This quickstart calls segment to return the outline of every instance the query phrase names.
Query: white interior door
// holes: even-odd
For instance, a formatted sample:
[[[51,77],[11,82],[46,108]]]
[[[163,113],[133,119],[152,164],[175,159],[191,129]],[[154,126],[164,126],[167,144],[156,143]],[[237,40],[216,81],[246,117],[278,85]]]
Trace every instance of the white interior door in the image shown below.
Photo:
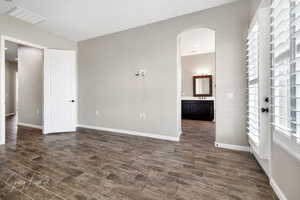
[[[260,159],[264,160],[265,164],[260,164],[266,166],[265,171],[269,171],[269,165],[271,150],[271,125],[270,127],[271,119],[271,108],[270,104],[271,100],[271,84],[270,80],[271,64],[271,49],[270,45],[271,37],[270,38],[271,33],[270,24],[271,24],[270,17],[270,13],[271,11],[269,6],[260,8],[258,13],[259,29],[259,45],[258,43],[259,51],[259,96],[260,118],[260,131],[261,133],[259,145],[259,153]]]
[[[44,67],[44,134],[54,133],[61,132],[72,132],[76,130],[76,122],[77,118],[76,113],[77,104],[76,93],[76,52],[72,51],[55,50],[49,49],[45,50],[44,58],[45,62]]]
[[[269,110],[270,112],[270,93],[271,89],[270,76],[271,65],[270,48],[270,7],[261,7],[257,12],[252,22],[249,30],[248,43],[248,113],[248,129],[249,141],[252,152],[264,170],[269,176],[270,169],[269,165],[270,161],[270,144],[271,140],[270,123],[271,120]]]

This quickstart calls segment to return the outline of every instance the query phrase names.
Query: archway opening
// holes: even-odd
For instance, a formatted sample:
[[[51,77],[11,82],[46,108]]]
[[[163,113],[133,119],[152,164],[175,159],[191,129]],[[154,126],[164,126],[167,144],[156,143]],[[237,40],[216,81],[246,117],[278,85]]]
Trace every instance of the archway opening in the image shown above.
[[[178,91],[177,95],[178,109],[177,115],[178,121],[178,131],[184,134],[184,136],[192,136],[187,134],[198,134],[193,136],[202,138],[214,144],[215,140],[216,112],[216,48],[215,31],[208,28],[194,28],[185,31],[179,34],[177,44],[178,53],[177,60],[178,65],[177,68],[177,85]]]

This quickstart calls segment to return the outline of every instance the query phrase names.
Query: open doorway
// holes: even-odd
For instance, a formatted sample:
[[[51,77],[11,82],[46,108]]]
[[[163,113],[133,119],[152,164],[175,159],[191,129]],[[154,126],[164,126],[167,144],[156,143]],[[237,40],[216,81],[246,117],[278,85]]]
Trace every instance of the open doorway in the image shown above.
[[[216,93],[216,54],[215,31],[207,28],[198,28],[185,31],[178,36],[178,72],[179,76],[178,87],[180,111],[178,118],[181,124],[183,133],[189,134],[189,131],[200,135],[195,135],[192,137],[200,137],[213,143],[215,140],[215,133],[216,113],[215,109]]]
[[[6,144],[6,121],[5,117],[6,109],[5,101],[6,91],[5,85],[6,71],[6,59],[9,48],[5,46],[9,43],[17,46],[17,59],[15,54],[13,58],[17,63],[17,89],[15,88],[18,92],[16,96],[17,97],[15,110],[11,115],[17,114],[18,119],[15,123],[15,126],[20,125],[37,129],[44,134],[67,132],[72,132],[76,131],[77,111],[76,62],[76,52],[71,50],[63,50],[51,49],[19,40],[11,37],[0,35],[0,74],[1,78],[0,85],[0,144]],[[30,68],[39,68],[38,72],[30,72]],[[21,75],[24,69],[26,75]],[[25,116],[20,114],[25,112]],[[26,106],[21,106],[22,103]],[[32,59],[35,55],[37,57]]]
[[[5,43],[5,128],[6,142],[14,142],[17,138],[20,129],[25,128],[35,129],[36,133],[42,134],[43,122],[43,77],[44,53],[42,49],[36,48],[28,45],[24,45],[13,41],[6,40]]]

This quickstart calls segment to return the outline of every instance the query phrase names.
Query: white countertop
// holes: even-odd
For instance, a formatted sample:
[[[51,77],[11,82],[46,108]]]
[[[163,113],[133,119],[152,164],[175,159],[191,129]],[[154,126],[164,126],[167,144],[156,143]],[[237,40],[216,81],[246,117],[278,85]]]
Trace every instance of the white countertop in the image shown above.
[[[213,101],[216,99],[213,97],[182,97],[181,100],[192,100],[207,101]]]

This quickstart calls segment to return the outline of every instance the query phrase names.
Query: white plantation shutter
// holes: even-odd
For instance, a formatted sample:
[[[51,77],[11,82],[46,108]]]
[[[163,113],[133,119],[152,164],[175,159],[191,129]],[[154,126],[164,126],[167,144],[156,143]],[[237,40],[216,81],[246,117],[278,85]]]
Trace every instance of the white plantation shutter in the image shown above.
[[[292,130],[293,134],[296,138],[298,143],[300,143],[300,0],[294,0],[292,3],[292,7],[293,7],[291,15],[292,32],[291,33],[293,40],[293,44],[292,42],[293,48],[293,52],[292,57],[293,61],[292,68],[292,87],[291,92],[293,97],[292,102],[291,101],[293,107],[292,114],[293,121],[292,122]]]
[[[258,145],[259,141],[259,89],[258,87],[259,81],[258,62],[259,64],[258,53],[258,25],[257,22],[249,32],[248,37],[248,134],[254,143]]]
[[[273,56],[272,67],[272,88],[273,100],[272,98],[273,122],[274,128],[285,134],[289,136],[291,132],[291,118],[290,114],[291,110],[290,103],[291,96],[290,91],[290,65],[291,61],[290,38],[290,0],[274,0],[272,6],[272,52]]]
[[[286,150],[300,158],[300,97],[300,0],[274,0],[272,3],[272,12],[271,16],[272,20],[272,97],[272,123],[274,130],[274,141],[277,143],[282,145]]]

